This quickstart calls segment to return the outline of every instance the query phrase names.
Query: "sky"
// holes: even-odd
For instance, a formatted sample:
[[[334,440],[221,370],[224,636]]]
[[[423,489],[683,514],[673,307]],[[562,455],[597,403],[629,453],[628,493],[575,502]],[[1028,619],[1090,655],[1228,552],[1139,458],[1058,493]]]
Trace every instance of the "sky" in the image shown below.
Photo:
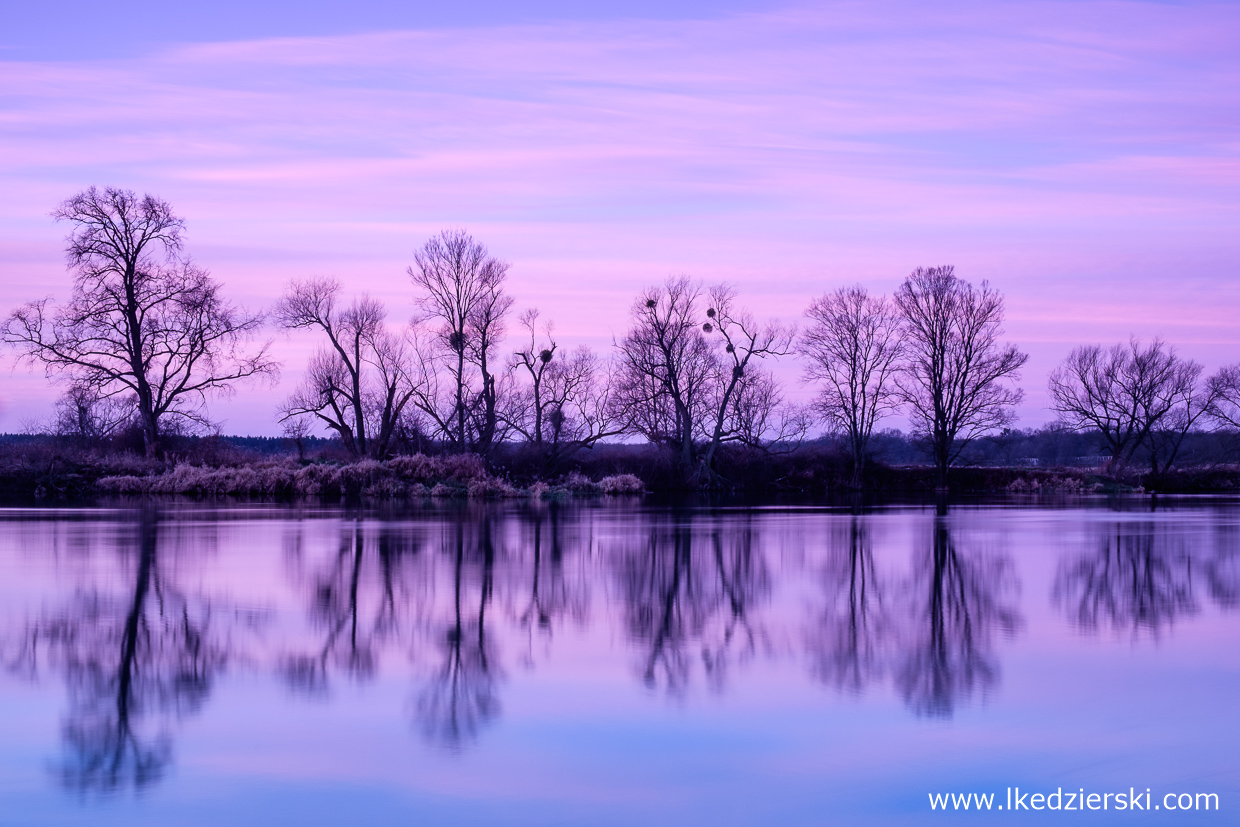
[[[607,349],[625,330],[636,292],[675,274],[732,283],[756,314],[797,321],[812,298],[847,283],[889,294],[914,267],[952,264],[967,281],[987,280],[1006,295],[1006,336],[1032,355],[1023,373],[1022,426],[1047,422],[1045,376],[1075,345],[1160,336],[1211,371],[1240,357],[1240,4],[1133,2],[713,2],[333,3],[96,4],[75,2],[0,6],[0,313],[30,299],[69,295],[63,250],[67,228],[48,215],[60,201],[91,185],[123,187],[167,199],[187,222],[187,249],[241,305],[269,308],[291,279],[327,275],[386,301],[393,322],[413,315],[412,252],[442,228],[465,228],[511,265],[509,286],[518,308],[537,307],[555,322],[559,342]],[[298,382],[311,340],[269,331],[285,369],[277,386],[246,388],[211,409],[226,433],[277,434],[274,407]],[[13,432],[48,412],[58,390],[2,354],[0,432]],[[791,362],[782,368],[794,395],[805,391]]]

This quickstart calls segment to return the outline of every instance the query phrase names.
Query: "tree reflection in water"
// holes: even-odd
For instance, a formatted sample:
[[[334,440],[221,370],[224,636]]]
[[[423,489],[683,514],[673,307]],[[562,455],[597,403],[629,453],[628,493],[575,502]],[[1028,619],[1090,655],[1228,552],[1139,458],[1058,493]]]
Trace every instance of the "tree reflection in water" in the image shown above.
[[[832,523],[833,530],[828,536],[829,549],[827,561],[821,572],[820,581],[826,596],[826,606],[815,615],[805,636],[812,674],[824,683],[852,693],[860,693],[873,681],[880,679],[888,667],[889,649],[895,632],[883,596],[884,585],[876,568],[869,519],[854,514],[847,524]]]
[[[1159,521],[1113,521],[1097,527],[1092,553],[1061,562],[1052,590],[1053,600],[1066,611],[1071,622],[1082,631],[1095,632],[1104,626],[1137,634],[1144,631],[1156,636],[1181,616],[1195,614],[1199,609],[1193,590],[1193,561],[1185,534]]]
[[[361,683],[375,677],[385,659],[397,651],[407,657],[417,673],[434,661],[411,706],[416,726],[430,741],[459,747],[499,714],[499,642],[492,630],[496,624],[524,631],[529,641],[523,661],[532,666],[534,634],[549,638],[553,628],[565,617],[581,621],[589,614],[586,584],[567,581],[564,561],[581,550],[564,542],[558,505],[533,504],[514,515],[501,512],[491,505],[474,503],[431,513],[429,520],[363,520],[359,514],[342,523],[334,550],[318,562],[305,547],[307,523],[292,523],[284,540],[290,573],[306,597],[315,643],[281,654],[278,667],[287,684],[299,693],[327,696],[335,674]],[[519,541],[504,543],[504,531],[516,529]]]
[[[764,557],[755,547],[752,525],[716,525],[709,536],[709,554],[696,544],[693,515],[651,515],[644,539],[620,539],[613,550],[627,632],[643,650],[639,672],[644,685],[652,687],[662,684],[671,694],[685,692],[695,664],[694,649],[698,650],[706,679],[717,688],[723,687],[731,662],[752,658],[765,635],[753,622],[751,609],[769,594],[769,575]]]
[[[1223,609],[1233,609],[1240,605],[1240,546],[1232,536],[1230,544],[1220,547],[1213,558],[1206,563],[1205,574],[1211,597]]]
[[[452,539],[448,545],[453,561],[452,613],[449,622],[438,624],[437,644],[443,661],[418,699],[416,713],[422,732],[430,740],[453,748],[476,736],[479,730],[499,714],[500,706],[497,691],[497,659],[486,629],[487,609],[493,597],[496,556],[493,513],[488,510],[472,517],[466,512],[458,512],[449,529]],[[476,594],[471,594],[466,578],[467,564],[478,571]]]
[[[762,606],[771,593],[770,573],[765,557],[759,548],[752,515],[747,515],[740,524],[723,526],[715,522],[711,534],[711,549],[722,602],[721,610],[714,613],[715,633],[703,635],[703,657],[707,678],[716,689],[723,689],[730,664],[749,660],[762,648],[769,648],[765,630],[753,621],[753,608]]]
[[[898,693],[918,716],[951,717],[959,700],[994,686],[999,674],[993,647],[995,633],[1013,634],[1022,622],[1011,602],[1018,588],[1010,560],[1004,555],[963,552],[957,545],[944,506],[939,507],[924,551],[914,554],[913,575],[897,606],[890,578],[884,576],[876,563],[871,532],[871,517],[856,515],[828,535],[828,557],[819,574],[826,605],[813,614],[805,638],[811,673],[819,680],[842,691],[860,693],[890,674]]]
[[[566,546],[562,516],[562,506],[554,502],[547,503],[535,502],[523,516],[530,529],[529,549],[532,555],[528,597],[520,601],[516,614],[517,626],[526,631],[527,647],[520,661],[527,666],[533,666],[535,637],[541,637],[545,646],[549,646],[556,622],[567,619],[583,625],[588,620],[590,591],[584,577],[578,582],[571,582],[566,571],[567,558],[575,552],[580,558],[589,550],[589,538],[576,538],[577,544]],[[544,522],[549,530],[549,549],[544,552]],[[525,548],[524,542],[521,551],[523,556]]]
[[[325,566],[306,574],[299,571],[298,579],[305,580],[310,596],[309,616],[313,626],[322,631],[322,643],[312,651],[287,654],[281,659],[281,670],[287,683],[296,690],[309,694],[325,694],[329,688],[331,668],[336,668],[355,680],[366,680],[375,674],[381,653],[399,637],[399,612],[406,601],[397,597],[397,582],[420,551],[418,535],[385,522],[369,528],[358,514],[351,519],[342,525],[336,553]],[[290,540],[294,567],[299,570],[304,566],[301,556],[301,535],[299,530]],[[370,561],[376,566],[377,588],[367,589],[366,565]]]
[[[115,551],[133,567],[125,595],[108,594],[99,589],[79,594],[61,611],[28,624],[22,651],[25,666],[33,678],[45,667],[62,676],[68,686],[69,708],[63,727],[66,755],[55,771],[66,787],[83,793],[145,787],[161,778],[172,757],[171,723],[201,709],[215,681],[231,659],[232,629],[238,623],[253,629],[261,618],[255,613],[219,611],[208,598],[182,591],[160,563],[173,552],[176,540],[154,506],[143,509],[130,532],[122,532]]]
[[[325,695],[337,681],[369,682],[392,666],[407,668],[411,699],[404,713],[426,740],[455,749],[466,744],[500,716],[505,657],[531,667],[566,623],[586,623],[593,595],[611,602],[642,684],[682,697],[697,683],[722,690],[741,666],[767,655],[805,655],[816,681],[854,694],[887,680],[916,715],[950,717],[961,702],[994,687],[999,675],[995,638],[1018,629],[1013,565],[1007,555],[980,548],[942,511],[927,524],[906,576],[899,574],[904,552],[875,539],[880,518],[861,514],[817,516],[808,521],[768,520],[761,512],[609,511],[604,507],[533,503],[501,506],[474,503],[378,518],[359,511],[286,523],[287,574],[294,593],[286,637],[268,638],[262,659],[239,631],[257,627],[259,616],[187,588],[170,561],[181,546],[198,556],[213,543],[209,522],[162,519],[154,507],[142,512],[113,545],[125,577],[123,594],[93,582],[59,609],[21,627],[18,665],[32,675],[53,674],[70,688],[59,777],[74,790],[106,790],[149,785],[166,772],[177,720],[200,709],[225,668],[241,660],[278,675],[296,691]],[[1081,628],[1160,629],[1197,608],[1194,596],[1208,595],[1224,608],[1240,602],[1236,529],[1216,520],[1214,551],[1154,518],[1107,523],[1090,541],[1089,553],[1060,564],[1053,598]],[[804,584],[821,588],[810,611],[789,617]],[[305,538],[322,538],[312,555]],[[78,542],[71,533],[56,543]]]
[[[945,508],[941,507],[933,523],[932,540],[927,551],[915,563],[912,587],[913,607],[907,641],[902,647],[903,654],[894,674],[897,690],[917,715],[951,717],[958,700],[988,689],[998,680],[998,666],[992,651],[994,633],[1014,634],[1021,622],[1018,613],[1007,602],[1016,592],[1016,581],[1008,557],[961,552],[956,546]]]

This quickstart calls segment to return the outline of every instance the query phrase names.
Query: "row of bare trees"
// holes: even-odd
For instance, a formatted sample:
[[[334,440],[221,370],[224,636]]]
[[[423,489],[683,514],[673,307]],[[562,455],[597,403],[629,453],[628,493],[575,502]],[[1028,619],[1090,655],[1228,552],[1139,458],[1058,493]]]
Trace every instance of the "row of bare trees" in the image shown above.
[[[972,439],[1011,423],[1023,392],[1011,384],[1028,358],[1011,344],[1002,344],[1003,297],[984,281],[979,289],[958,277],[951,266],[915,269],[891,298],[870,296],[862,286],[846,287],[815,300],[806,313],[811,322],[801,341],[808,364],[806,375],[820,384],[817,409],[831,427],[845,436],[853,457],[854,483],[860,483],[869,444],[876,423],[885,415],[902,409],[916,433],[927,441],[943,486],[949,469]]]
[[[340,281],[323,278],[292,282],[270,317],[285,329],[314,331],[320,343],[294,393],[280,405],[279,416],[291,435],[305,435],[316,422],[356,457],[384,458],[401,449],[489,453],[501,443],[528,443],[550,464],[603,439],[633,435],[671,449],[687,480],[715,483],[721,446],[731,443],[766,449],[794,445],[818,422],[847,442],[860,484],[875,427],[885,416],[902,413],[932,454],[941,482],[970,442],[1012,423],[1023,392],[1014,384],[1028,356],[1002,341],[1003,299],[987,282],[976,288],[947,267],[917,268],[888,299],[854,285],[824,295],[810,303],[805,330],[755,317],[726,283],[708,286],[681,276],[644,290],[632,305],[629,324],[610,359],[582,346],[570,351],[555,339],[553,324],[532,308],[518,315],[519,345],[509,350],[504,344],[515,301],[505,290],[509,266],[463,230],[436,234],[416,251],[408,271],[416,313],[407,324],[393,324],[383,303],[363,293],[348,296]],[[278,375],[268,344],[254,341],[266,318],[225,302],[218,283],[184,254],[184,222],[165,201],[124,190],[91,188],[63,202],[52,215],[71,224],[66,255],[74,280],[71,299],[57,308],[40,299],[12,311],[0,329],[3,340],[69,386],[57,409],[57,430],[100,439],[136,423],[149,457],[160,455],[164,435],[207,424],[205,404],[211,395],[230,394],[238,381]],[[1145,450],[1156,473],[1172,465],[1187,434],[1204,426],[1240,429],[1240,364],[1203,379],[1202,368],[1156,339],[1147,346],[1135,339],[1127,345],[1078,347],[1050,377],[1050,396],[1065,428],[1100,433],[1115,468]],[[794,354],[804,359],[806,380],[818,393],[809,407],[788,403],[771,364]]]
[[[540,323],[537,309],[522,313],[519,322],[526,337],[521,348],[512,354],[501,349],[514,302],[504,289],[509,265],[490,255],[485,247],[465,231],[453,230],[434,235],[417,252],[407,273],[415,290],[416,315],[399,330],[389,325],[383,304],[364,294],[345,302],[339,281],[320,279],[294,282],[276,307],[275,317],[285,328],[315,330],[324,342],[311,361],[300,387],[281,407],[280,420],[293,423],[312,417],[336,434],[353,455],[382,458],[392,453],[398,440],[412,437],[434,443],[451,452],[474,452],[487,456],[498,443],[518,440],[537,446],[553,459],[625,431],[616,419],[607,367],[599,356],[584,346],[566,355],[555,340],[551,322]]]
[[[503,291],[508,267],[464,231],[446,231],[425,242],[408,271],[419,312],[403,330],[392,332],[381,304],[363,294],[344,307],[338,281],[295,282],[277,307],[276,316],[285,327],[317,329],[324,341],[296,393],[282,406],[282,420],[316,417],[356,456],[385,457],[399,433],[417,433],[450,450],[488,454],[499,442],[527,442],[552,462],[604,438],[632,434],[672,449],[687,477],[703,485],[716,481],[719,447],[731,443],[764,448],[797,443],[817,420],[848,437],[859,483],[874,423],[901,407],[928,441],[942,477],[971,439],[1013,421],[1021,393],[1010,385],[1027,358],[1013,346],[1000,344],[1003,299],[985,283],[978,289],[957,277],[951,267],[916,269],[891,300],[871,297],[860,287],[845,288],[816,300],[807,311],[812,323],[804,333],[777,321],[759,321],[726,283],[706,286],[682,276],[642,291],[632,306],[629,327],[610,362],[584,346],[566,354],[555,339],[553,325],[532,309],[520,314],[521,346],[509,355],[499,349],[514,301]],[[815,407],[788,405],[769,363],[796,352],[808,358],[808,377],[823,387]]]
[[[1127,344],[1082,346],[1074,349],[1049,377],[1049,389],[1054,409],[1067,429],[1099,433],[1109,457],[1107,464],[1112,472],[1128,464],[1144,448],[1153,474],[1165,473],[1175,461],[1189,433],[1201,428],[1240,429],[1240,364],[1225,367],[1207,378],[1202,365],[1179,355],[1174,348],[1156,338],[1147,345],[1134,337]]]

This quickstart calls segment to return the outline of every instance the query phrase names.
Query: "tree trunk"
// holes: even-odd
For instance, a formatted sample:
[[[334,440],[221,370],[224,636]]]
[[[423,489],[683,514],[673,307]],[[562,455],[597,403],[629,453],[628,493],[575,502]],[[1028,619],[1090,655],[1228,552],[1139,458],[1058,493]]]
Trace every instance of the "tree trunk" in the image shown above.
[[[456,450],[463,453],[465,449],[465,417],[464,394],[464,365],[463,344],[457,347],[458,361],[456,379],[456,410],[458,422],[457,433],[457,443]],[[463,341],[463,333],[459,334]]]
[[[946,433],[936,434],[934,450],[937,475],[937,489],[942,490],[948,489],[948,470],[950,459],[951,440]]]
[[[859,433],[854,431],[851,441],[852,443],[853,465],[852,483],[853,487],[859,489],[863,487],[864,465],[864,444]]]
[[[143,434],[145,454],[147,459],[156,459],[161,455],[162,449],[159,443],[158,420],[148,405],[142,405],[140,415]]]

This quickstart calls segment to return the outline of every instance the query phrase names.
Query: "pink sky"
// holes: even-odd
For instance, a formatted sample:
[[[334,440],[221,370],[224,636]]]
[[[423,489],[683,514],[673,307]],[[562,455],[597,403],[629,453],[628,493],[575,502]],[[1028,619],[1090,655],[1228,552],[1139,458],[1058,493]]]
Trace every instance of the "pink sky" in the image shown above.
[[[510,288],[519,308],[536,306],[555,321],[562,342],[606,347],[625,330],[629,302],[640,288],[674,273],[732,281],[757,312],[796,320],[813,296],[856,280],[887,293],[915,266],[951,263],[969,280],[989,279],[1008,296],[1008,336],[1030,352],[1022,425],[1045,422],[1045,375],[1074,344],[1160,335],[1211,369],[1240,360],[1240,81],[1240,8],[1220,3],[829,3],[687,21],[596,21],[467,27],[168,46],[136,56],[104,60],[0,62],[0,308],[69,289],[61,251],[66,230],[47,215],[60,200],[93,183],[159,194],[187,218],[189,251],[248,306],[269,306],[290,278],[330,274],[387,300],[395,320],[412,313],[412,290],[404,272],[414,248],[442,227],[465,227],[512,264]],[[299,377],[305,341],[277,338],[286,371],[275,391],[247,391],[213,409],[229,433],[277,433],[272,410]],[[0,392],[0,432],[47,412],[57,391],[7,362]]]

